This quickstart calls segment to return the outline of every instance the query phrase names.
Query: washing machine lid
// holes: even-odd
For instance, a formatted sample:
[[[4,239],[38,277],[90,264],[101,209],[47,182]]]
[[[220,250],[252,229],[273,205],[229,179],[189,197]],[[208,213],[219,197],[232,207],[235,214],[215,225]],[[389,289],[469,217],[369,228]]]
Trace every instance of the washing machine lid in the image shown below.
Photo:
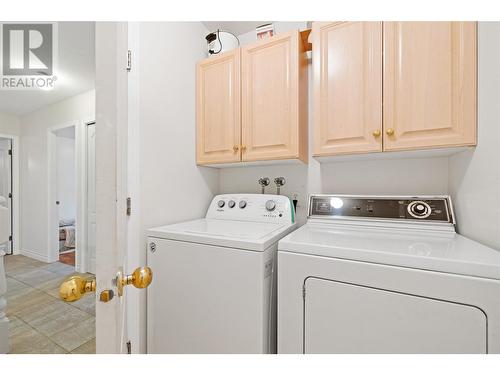
[[[310,220],[307,224],[280,240],[278,250],[282,251],[319,256],[336,258],[428,270],[495,279],[500,279],[500,251],[485,246],[453,232],[447,232],[417,229],[379,227],[364,227],[353,225],[338,225]]]
[[[263,251],[289,233],[295,228],[295,224],[285,225],[278,223],[271,223],[244,221],[209,219],[205,219],[196,220],[154,228],[147,231],[147,235],[151,237],[206,244],[215,246],[232,247],[240,249],[258,251]]]

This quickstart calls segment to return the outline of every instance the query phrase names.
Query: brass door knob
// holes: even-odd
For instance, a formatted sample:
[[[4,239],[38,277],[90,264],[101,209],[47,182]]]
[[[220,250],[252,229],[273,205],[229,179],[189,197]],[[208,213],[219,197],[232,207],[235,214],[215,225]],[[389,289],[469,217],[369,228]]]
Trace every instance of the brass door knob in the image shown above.
[[[233,146],[233,151],[236,152],[239,150],[239,146],[238,145],[234,145],[236,146]]]
[[[381,135],[381,131],[379,130],[374,130],[376,131],[372,131],[374,132],[372,133],[374,137],[379,137]]]
[[[59,291],[59,294],[62,299],[67,302],[73,302],[78,300],[85,294],[89,292],[94,292],[96,289],[96,279],[85,279],[80,276],[72,276],[61,284]]]
[[[150,267],[139,267],[130,275],[124,275],[120,270],[117,274],[116,279],[116,284],[118,291],[118,295],[122,297],[124,287],[128,285],[132,285],[140,289],[148,287],[152,283],[153,273]]]
[[[386,134],[389,136],[390,136],[394,135],[395,131],[393,130],[395,129],[389,128],[386,130]]]
[[[241,150],[244,151],[245,151],[247,147],[245,145],[241,145]]]

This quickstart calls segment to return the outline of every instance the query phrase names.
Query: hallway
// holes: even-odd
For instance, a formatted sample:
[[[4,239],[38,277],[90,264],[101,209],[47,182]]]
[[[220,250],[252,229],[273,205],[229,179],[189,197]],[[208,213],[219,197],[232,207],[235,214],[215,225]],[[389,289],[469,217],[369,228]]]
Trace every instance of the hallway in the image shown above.
[[[5,256],[5,265],[7,281],[7,316],[10,320],[9,333],[11,348],[10,353],[36,353],[57,354],[61,353],[88,354],[95,353],[95,294],[90,294],[73,303],[67,303],[60,300],[58,294],[60,283],[69,276],[75,274],[74,268],[65,264],[58,262],[48,264],[20,255]]]

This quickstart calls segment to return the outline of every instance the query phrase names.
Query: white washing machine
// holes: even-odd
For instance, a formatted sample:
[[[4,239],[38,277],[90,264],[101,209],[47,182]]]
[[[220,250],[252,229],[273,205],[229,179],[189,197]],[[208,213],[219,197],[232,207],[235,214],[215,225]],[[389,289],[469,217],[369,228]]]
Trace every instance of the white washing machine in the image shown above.
[[[306,224],[280,241],[278,255],[278,353],[500,353],[500,252],[475,242],[456,233],[451,201],[448,196],[394,197],[345,196],[338,195],[315,195],[310,197],[308,220]]]
[[[147,353],[276,353],[276,265],[277,241],[295,229],[294,214],[289,198],[279,195],[253,194],[225,194],[214,197],[205,218],[152,229],[148,231],[148,264],[154,271],[154,280],[148,289],[147,320]]]

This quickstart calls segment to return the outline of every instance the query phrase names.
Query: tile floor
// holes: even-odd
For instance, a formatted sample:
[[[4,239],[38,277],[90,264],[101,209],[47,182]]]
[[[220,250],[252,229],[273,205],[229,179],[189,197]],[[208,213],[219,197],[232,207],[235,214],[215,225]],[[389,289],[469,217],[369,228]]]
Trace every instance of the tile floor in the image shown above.
[[[39,354],[56,354],[63,353],[90,354],[95,353],[95,294],[86,295],[78,301],[71,303],[67,303],[59,299],[58,292],[59,286],[64,279],[75,274],[74,267],[58,262],[48,264],[20,255],[4,256],[7,284],[7,316],[10,321],[9,332],[11,349],[9,353],[16,354],[24,353]]]

